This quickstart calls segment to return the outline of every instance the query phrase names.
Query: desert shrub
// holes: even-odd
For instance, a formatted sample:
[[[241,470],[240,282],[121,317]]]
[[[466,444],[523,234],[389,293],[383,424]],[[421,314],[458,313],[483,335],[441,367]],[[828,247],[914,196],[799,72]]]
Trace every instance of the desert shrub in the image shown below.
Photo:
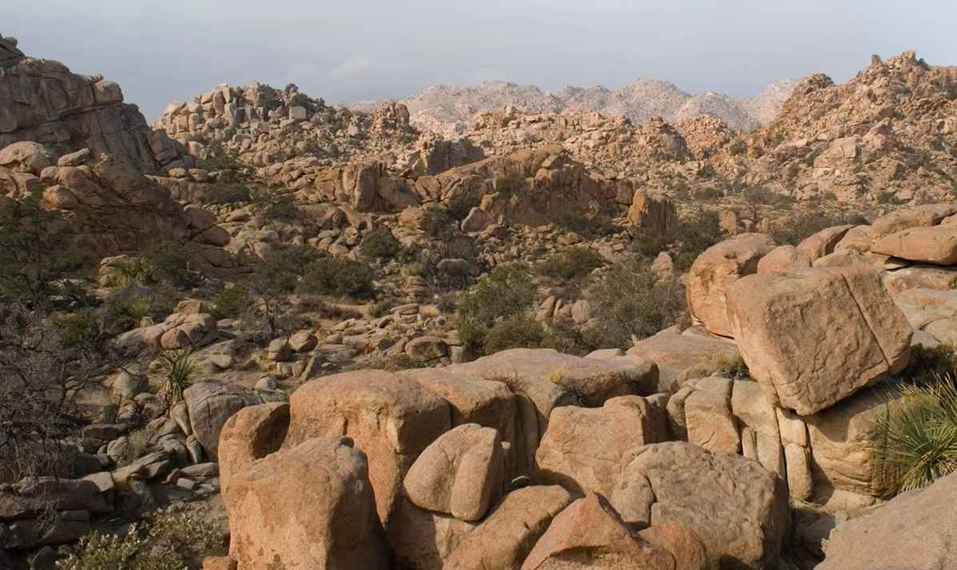
[[[877,421],[874,432],[875,448],[875,477],[883,491],[889,496],[927,486],[937,479],[957,470],[957,377],[952,370],[944,375],[936,372],[934,382],[921,386],[905,385],[898,387],[899,398],[888,403],[885,413]]]
[[[195,366],[192,360],[192,351],[187,349],[163,352],[160,356],[164,377],[164,383],[161,389],[161,393],[169,407],[183,400],[183,392],[191,384],[195,370]]]
[[[483,341],[483,352],[489,354],[513,348],[536,348],[541,346],[546,336],[546,332],[544,326],[527,313],[520,313],[496,322],[485,333]]]
[[[225,288],[217,294],[213,300],[212,309],[212,314],[216,319],[237,318],[241,316],[247,309],[249,305],[249,292],[247,288],[239,285]]]
[[[740,194],[748,203],[775,206],[780,207],[789,206],[794,203],[794,198],[786,194],[775,192],[764,187],[755,186],[745,188]]]
[[[362,262],[329,256],[324,256],[317,259],[306,266],[299,286],[299,290],[306,293],[349,296],[356,298],[368,298],[374,293],[374,272],[370,266]]]
[[[550,348],[566,354],[583,355],[599,347],[593,346],[589,343],[582,330],[563,323],[554,323],[549,326],[545,327],[545,333],[539,345],[542,348]]]
[[[187,288],[196,286],[201,282],[202,276],[193,266],[187,246],[181,243],[170,241],[163,241],[149,248],[144,255],[145,267],[154,282],[160,282],[169,284],[178,288]]]
[[[707,249],[726,238],[721,229],[718,214],[712,210],[698,209],[682,217],[679,224],[677,249],[674,256],[674,260],[676,268],[683,271],[690,267],[696,258]]]
[[[859,216],[853,216],[842,213],[829,213],[816,210],[796,213],[789,216],[781,223],[772,228],[770,235],[777,244],[784,245],[796,245],[806,238],[821,230],[838,225],[868,223]]]
[[[433,204],[425,207],[423,214],[422,230],[429,236],[433,238],[440,238],[448,236],[454,232],[455,221],[448,209],[442,206]]]
[[[750,378],[750,371],[740,354],[733,357],[722,356],[717,359],[714,374],[734,380],[740,380]]]
[[[427,367],[427,363],[421,362],[404,353],[398,353],[396,354],[380,354],[366,359],[360,362],[356,363],[354,369],[365,369],[384,370],[392,372]]]
[[[374,318],[380,318],[386,316],[396,304],[394,300],[389,299],[374,302],[369,308],[369,315]]]
[[[163,318],[173,310],[175,305],[175,294],[161,286],[148,288],[133,285],[114,292],[104,300],[99,312],[106,327],[112,333],[116,334],[130,330],[139,326],[142,320],[147,317],[157,320]]]
[[[597,348],[626,348],[631,346],[633,337],[640,339],[650,336],[678,321],[684,315],[686,306],[683,286],[674,279],[659,280],[641,258],[630,258],[613,266],[596,281],[586,292],[586,298],[591,306],[595,323],[584,332],[588,344]]]
[[[594,270],[604,265],[604,260],[600,254],[587,247],[575,247],[553,254],[536,267],[538,273],[545,276],[566,281],[581,278],[588,275]]]
[[[209,524],[185,513],[160,513],[150,520],[132,525],[124,536],[97,531],[92,532],[81,539],[67,558],[56,563],[59,570],[112,570],[116,569],[139,570],[183,570],[196,565],[203,557],[225,554],[223,542]]]
[[[906,369],[897,375],[898,380],[908,385],[921,386],[933,384],[942,376],[957,370],[957,352],[951,347],[947,345],[941,345],[930,349],[919,345],[911,348],[911,357]]]
[[[202,202],[206,204],[219,205],[245,203],[252,201],[252,193],[248,185],[240,183],[218,183],[205,190],[202,196]]]
[[[283,190],[276,190],[265,188],[255,188],[250,191],[250,195],[254,212],[258,215],[267,220],[280,221],[290,221],[295,220],[298,216],[299,211],[294,199],[290,192]]]
[[[146,286],[157,282],[157,271],[152,262],[148,258],[142,257],[133,257],[117,263],[113,266],[116,280],[111,279],[110,285],[118,287],[129,287],[135,285]]]
[[[389,229],[385,228],[378,228],[365,236],[360,245],[360,252],[363,257],[374,259],[390,259],[399,254],[402,249],[401,243],[397,240]]]
[[[537,290],[531,275],[525,266],[511,265],[497,268],[460,296],[458,304],[458,329],[463,343],[475,352],[485,353],[485,340],[490,330],[498,321],[519,315],[530,310],[535,302]]]

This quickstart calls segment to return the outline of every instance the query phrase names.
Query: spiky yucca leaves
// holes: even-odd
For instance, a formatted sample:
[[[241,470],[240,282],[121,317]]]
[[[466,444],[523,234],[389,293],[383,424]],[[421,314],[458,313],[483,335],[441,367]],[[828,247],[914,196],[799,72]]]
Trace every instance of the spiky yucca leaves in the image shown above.
[[[937,479],[957,470],[957,374],[951,372],[935,374],[934,382],[924,385],[899,387],[901,398],[889,404],[885,413],[876,424],[876,434],[875,464],[877,480],[887,495],[892,496],[902,492],[925,487]]]
[[[171,407],[182,400],[184,390],[190,385],[195,368],[192,359],[192,351],[188,349],[165,352],[160,356],[165,374],[165,381],[162,392],[167,404]]]

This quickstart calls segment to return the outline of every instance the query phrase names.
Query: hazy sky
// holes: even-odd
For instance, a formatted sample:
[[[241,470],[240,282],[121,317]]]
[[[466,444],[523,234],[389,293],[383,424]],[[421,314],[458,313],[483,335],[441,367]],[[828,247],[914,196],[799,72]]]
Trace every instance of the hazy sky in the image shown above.
[[[334,103],[407,96],[430,84],[471,84],[485,80],[506,80],[556,89],[568,84],[619,87],[641,77],[667,80],[692,93],[712,90],[750,97],[771,81],[823,72],[842,82],[868,64],[871,53],[889,56],[913,48],[931,64],[957,64],[957,0],[267,0],[0,0],[0,34],[16,36],[27,54],[64,61],[75,73],[99,73],[122,84],[127,100],[137,104],[153,119],[171,100],[184,100],[224,82],[243,84],[257,79],[280,87],[294,81],[305,92]]]

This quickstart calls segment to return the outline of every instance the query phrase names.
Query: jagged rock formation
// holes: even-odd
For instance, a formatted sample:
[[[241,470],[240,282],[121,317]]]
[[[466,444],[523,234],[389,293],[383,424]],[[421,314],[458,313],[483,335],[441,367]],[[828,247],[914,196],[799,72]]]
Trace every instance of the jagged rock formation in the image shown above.
[[[61,155],[87,147],[96,154],[108,154],[118,160],[132,164],[143,172],[152,173],[160,169],[191,164],[191,159],[175,144],[162,134],[151,130],[136,106],[123,103],[123,92],[117,84],[97,76],[87,77],[71,73],[67,67],[58,62],[27,57],[17,49],[14,41],[0,39],[0,148],[19,141],[32,141],[51,146]]]
[[[717,117],[738,131],[750,131],[769,123],[780,110],[794,82],[784,81],[775,83],[755,98],[743,100],[712,92],[694,96],[684,92],[670,82],[642,79],[616,90],[599,86],[587,88],[569,86],[555,93],[547,93],[534,86],[502,82],[488,82],[468,87],[433,86],[402,102],[409,108],[412,124],[421,129],[452,137],[465,134],[474,115],[510,107],[525,113],[582,113],[597,112],[614,117],[625,117],[637,125],[656,117],[662,117],[671,123],[703,116]]]

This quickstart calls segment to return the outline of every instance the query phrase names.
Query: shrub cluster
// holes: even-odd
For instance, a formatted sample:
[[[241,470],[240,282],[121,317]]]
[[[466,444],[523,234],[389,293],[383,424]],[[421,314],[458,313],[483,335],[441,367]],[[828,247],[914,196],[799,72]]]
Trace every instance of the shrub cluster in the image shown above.
[[[567,281],[583,278],[604,264],[603,257],[592,249],[585,247],[573,247],[554,254],[538,265],[536,269],[542,275],[555,279]]]

